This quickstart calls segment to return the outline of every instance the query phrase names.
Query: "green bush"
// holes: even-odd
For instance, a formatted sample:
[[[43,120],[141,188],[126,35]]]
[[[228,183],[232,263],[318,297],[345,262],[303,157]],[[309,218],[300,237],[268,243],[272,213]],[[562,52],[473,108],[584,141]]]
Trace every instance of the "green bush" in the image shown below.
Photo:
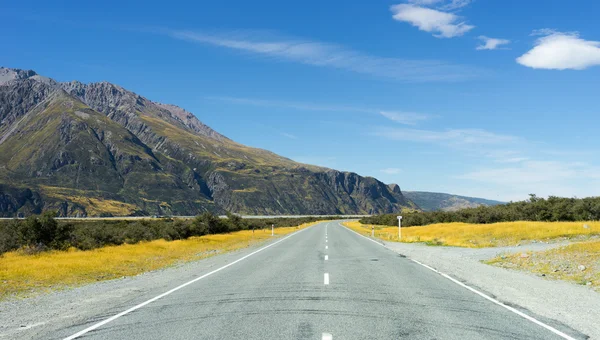
[[[61,221],[54,219],[55,213],[47,212],[39,216],[31,216],[24,220],[0,221],[0,254],[23,247],[27,248],[29,252],[36,252],[48,249],[57,249],[62,250],[72,247],[83,250],[90,250],[100,247],[160,239],[171,240],[186,239],[190,237],[244,230],[269,228],[273,225],[280,227],[296,226],[305,223],[316,221],[316,218],[251,219],[246,220],[234,214],[228,214],[228,219],[222,219],[209,213],[205,213],[192,220],[175,220],[170,218],[158,219],[137,220]]]
[[[574,198],[563,198],[551,196],[547,199],[540,198],[532,194],[529,200],[493,206],[482,206],[475,208],[468,208],[453,212],[440,211],[426,212],[414,212],[403,215],[402,225],[407,227],[412,226],[419,226],[438,223],[460,222],[484,224],[500,222],[523,221],[585,221],[600,220],[600,197],[593,197],[580,199]],[[359,221],[365,224],[388,225],[397,225],[397,214],[386,214],[364,218]]]

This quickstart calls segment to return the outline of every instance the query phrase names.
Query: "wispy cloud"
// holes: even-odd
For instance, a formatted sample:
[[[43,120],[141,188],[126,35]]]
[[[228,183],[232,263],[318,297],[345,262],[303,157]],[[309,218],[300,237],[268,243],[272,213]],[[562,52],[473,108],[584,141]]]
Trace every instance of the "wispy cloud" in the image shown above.
[[[480,76],[485,72],[474,67],[453,64],[436,60],[414,60],[380,57],[359,52],[343,46],[311,40],[276,36],[263,32],[243,31],[215,33],[162,29],[154,32],[162,33],[177,39],[252,53],[275,59],[293,62],[320,67],[329,67],[377,77],[413,82],[444,81],[460,81]]]
[[[380,172],[390,175],[399,174],[401,171],[401,169],[397,168],[388,168],[384,169],[381,169]]]
[[[206,97],[207,99],[223,101],[240,104],[268,107],[278,107],[298,110],[339,112],[377,114],[401,124],[410,125],[416,125],[420,122],[433,118],[435,116],[425,114],[410,112],[383,110],[371,108],[356,107],[340,105],[324,105],[285,101],[258,99],[231,97]]]
[[[583,178],[590,179],[600,179],[600,176],[597,168],[591,168],[587,164],[567,163],[555,161],[536,161],[532,160],[523,162],[517,166],[498,168],[490,168],[473,171],[460,176],[458,178],[472,180],[496,184],[516,186],[525,184],[536,183],[547,183],[551,186],[552,184],[571,179],[579,179]]]
[[[465,7],[474,1],[475,0],[451,0],[451,1],[442,6],[441,9],[450,11],[452,10],[456,10]]]
[[[510,43],[512,41],[505,39],[492,38],[485,36],[479,36],[478,39],[479,39],[484,43],[481,45],[477,46],[476,50],[494,50],[498,49],[501,45],[505,45]]]
[[[445,0],[409,0],[406,2],[416,5],[429,7],[433,6],[442,10],[450,11],[459,9],[464,7],[470,4],[474,0],[453,0],[449,1]]]
[[[465,23],[461,17],[453,13],[443,11],[435,9],[404,3],[405,4],[392,5],[391,10],[395,20],[409,23],[423,31],[433,33],[434,36],[440,38],[449,38],[461,36],[476,27]]]
[[[526,161],[527,161],[531,158],[525,157],[513,157],[511,158],[496,159],[495,161],[498,163],[520,163]]]
[[[224,96],[207,96],[206,99],[223,101],[240,104],[267,107],[277,107],[295,109],[299,110],[318,111],[345,112],[375,113],[379,111],[371,109],[340,105],[312,104],[300,102],[250,98],[236,97]]]
[[[280,132],[280,136],[281,135],[287,138],[295,140],[299,138],[295,135],[288,133],[284,132]]]
[[[481,145],[502,144],[515,142],[520,139],[514,136],[498,134],[480,129],[450,129],[441,131],[399,128],[382,127],[375,130],[372,134],[388,139],[395,140],[434,143],[446,145],[450,144],[455,145]]]
[[[401,124],[410,125],[415,125],[422,121],[430,119],[431,117],[430,115],[408,112],[399,112],[385,111],[381,111],[380,114],[385,117],[391,120]]]
[[[591,41],[582,39],[577,32],[559,32],[549,29],[535,30],[531,35],[543,35],[535,43],[535,47],[517,59],[518,63],[525,66],[536,69],[543,69],[564,70],[568,69],[577,70],[582,70],[594,66],[600,65],[600,41]]]

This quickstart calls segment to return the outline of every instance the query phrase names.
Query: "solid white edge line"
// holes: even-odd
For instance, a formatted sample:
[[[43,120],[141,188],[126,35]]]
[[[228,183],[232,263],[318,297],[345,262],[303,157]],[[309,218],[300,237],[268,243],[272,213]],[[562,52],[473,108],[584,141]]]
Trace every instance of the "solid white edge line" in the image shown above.
[[[324,275],[324,283],[325,285],[329,285],[330,280],[329,275],[330,274],[326,273]]]
[[[462,287],[467,289],[476,294],[495,304],[500,306],[540,326],[565,339],[570,340],[576,340],[576,339],[547,324],[540,321],[512,307],[505,304],[500,301],[489,296],[455,279],[446,274],[435,269],[425,264],[411,258],[410,260],[436,273]],[[338,224],[347,230],[352,232],[358,235],[383,247],[388,249],[390,249],[383,244],[354,231],[345,226]]]
[[[194,279],[172,289],[155,297],[104,320],[89,327],[70,336],[63,339],[64,340],[73,340],[87,333],[113,321],[136,310],[173,293],[187,286],[218,272],[231,266],[247,258],[273,246],[281,242],[310,228],[309,227],[293,233],[281,239],[255,251],[240,258],[230,263]]]

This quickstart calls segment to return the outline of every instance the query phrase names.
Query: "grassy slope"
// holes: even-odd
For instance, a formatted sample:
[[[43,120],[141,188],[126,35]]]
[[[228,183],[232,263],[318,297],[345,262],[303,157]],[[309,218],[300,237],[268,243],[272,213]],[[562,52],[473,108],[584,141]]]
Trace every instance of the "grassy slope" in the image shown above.
[[[412,243],[421,242],[433,245],[455,246],[459,247],[476,248],[508,246],[535,241],[580,240],[588,239],[593,236],[600,236],[600,222],[507,222],[491,224],[478,224],[456,223],[435,224],[421,227],[402,228],[402,242]],[[375,226],[375,236],[387,241],[398,241],[398,226]],[[371,226],[361,224],[357,222],[349,222],[345,225],[356,231],[366,234],[371,234]],[[588,225],[587,229],[583,227],[584,223]]]
[[[270,232],[246,230],[227,234],[210,235],[175,241],[158,240],[131,245],[111,246],[89,251],[80,251],[76,250],[44,252],[36,255],[29,255],[18,252],[7,253],[0,257],[0,289],[0,299],[12,296],[23,296],[55,289],[126,276],[131,276],[180,263],[202,259],[221,253],[241,249],[271,239]],[[278,237],[318,223],[314,222],[296,227],[279,228],[275,230]]]
[[[196,195],[189,195],[187,185],[167,171],[158,166],[159,160],[132,134],[122,126],[88,107],[76,99],[60,91],[55,93],[27,117],[22,129],[8,138],[0,147],[0,163],[5,165],[0,171],[17,187],[28,187],[44,196],[47,201],[57,203],[68,201],[83,207],[90,216],[106,212],[119,216],[128,215],[149,205],[164,206],[166,211],[172,208],[161,201],[144,198],[148,195],[169,197],[173,199],[172,204],[178,206],[200,205],[211,206],[210,201],[196,190]],[[182,176],[189,175],[181,162],[167,159],[162,162],[163,166]],[[77,160],[77,164],[66,164],[55,170],[49,170],[60,154]],[[38,175],[33,177],[28,173],[37,169]],[[23,180],[18,183],[14,182],[15,177]]]
[[[595,241],[577,243],[556,249],[540,252],[527,253],[527,256],[522,256],[522,253],[504,255],[485,262],[485,263],[505,268],[523,270],[542,275],[549,278],[570,281],[579,284],[592,286],[595,290],[600,291],[600,240],[593,240]]]
[[[430,245],[440,245],[473,248],[508,246],[536,241],[554,242],[564,240],[579,241],[568,246],[541,252],[530,252],[526,257],[520,253],[503,255],[488,261],[486,263],[504,268],[517,269],[544,275],[549,278],[564,280],[590,286],[600,291],[600,240],[596,239],[600,236],[600,222],[507,222],[491,224],[475,224],[457,223],[437,224],[420,227],[402,228],[402,243],[423,242]],[[398,241],[398,227],[375,226],[375,236],[386,241]],[[371,226],[361,224],[357,222],[348,222],[344,224],[351,229],[365,235],[371,235]],[[584,270],[579,269],[580,264],[584,266]],[[590,228],[583,228],[584,223]]]

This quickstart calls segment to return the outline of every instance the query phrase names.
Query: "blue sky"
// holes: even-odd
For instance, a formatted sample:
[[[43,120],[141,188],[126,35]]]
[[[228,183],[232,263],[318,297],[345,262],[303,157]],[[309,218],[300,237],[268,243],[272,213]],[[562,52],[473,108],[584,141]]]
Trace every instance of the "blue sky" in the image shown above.
[[[504,200],[524,200],[528,194],[570,196],[598,196],[600,185],[598,87],[600,80],[600,30],[595,13],[600,12],[600,2],[552,0],[542,2],[515,0],[492,1],[476,0],[320,1],[274,1],[172,2],[84,1],[25,1],[0,4],[1,66],[31,69],[58,80],[111,81],[156,101],[176,104],[196,114],[200,120],[233,139],[248,145],[268,149],[293,159],[376,177],[387,183],[398,183],[403,190],[439,191]]]

